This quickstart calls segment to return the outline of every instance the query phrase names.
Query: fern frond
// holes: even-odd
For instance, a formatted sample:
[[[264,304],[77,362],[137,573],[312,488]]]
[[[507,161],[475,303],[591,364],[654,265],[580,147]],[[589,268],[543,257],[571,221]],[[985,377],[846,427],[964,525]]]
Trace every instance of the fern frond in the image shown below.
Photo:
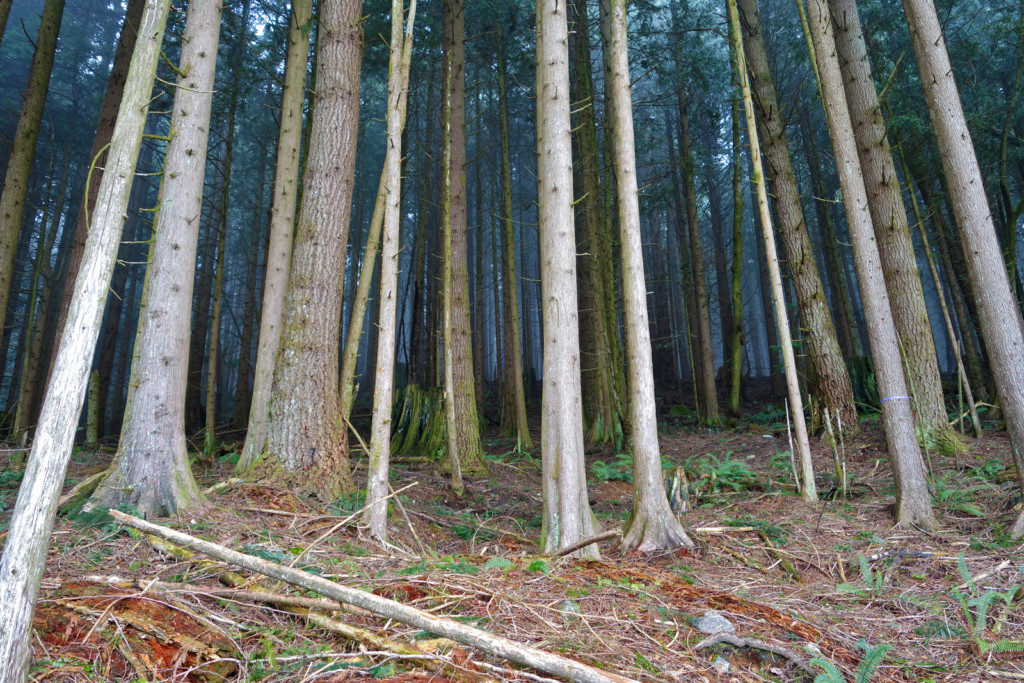
[[[880,665],[887,653],[893,649],[892,645],[884,643],[871,647],[862,639],[858,642],[858,646],[865,650],[865,656],[861,661],[856,672],[855,679],[855,683],[869,683],[875,672]]]
[[[814,683],[845,683],[846,679],[837,667],[831,661],[817,657],[809,660],[809,666],[823,668],[823,673],[817,675],[814,680]]]

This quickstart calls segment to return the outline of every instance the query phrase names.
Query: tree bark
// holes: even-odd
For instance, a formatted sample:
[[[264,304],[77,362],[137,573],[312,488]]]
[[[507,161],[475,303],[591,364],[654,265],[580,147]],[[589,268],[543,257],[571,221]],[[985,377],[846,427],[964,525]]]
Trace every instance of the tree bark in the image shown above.
[[[392,405],[393,401],[398,284],[399,246],[401,235],[402,183],[401,172],[403,128],[405,124],[416,5],[416,0],[410,0],[409,14],[403,34],[403,0],[392,0],[387,117],[387,146],[382,174],[382,189],[386,196],[383,221],[383,244],[381,256],[381,283],[378,321],[382,328],[379,332],[368,470],[366,505],[363,520],[372,536],[383,543],[387,538],[387,507]]]
[[[615,171],[623,279],[623,310],[625,325],[631,413],[630,423],[633,446],[633,507],[623,534],[622,547],[643,552],[694,545],[669,507],[662,471],[658,435],[650,331],[647,312],[647,291],[644,272],[637,179],[627,43],[626,0],[610,0],[609,54],[613,79],[607,89],[614,133],[612,144]],[[551,30],[546,19],[543,29]]]
[[[920,438],[947,453],[962,450],[964,446],[948,422],[935,346],[906,212],[872,72],[855,0],[829,0],[835,26],[835,38],[846,97],[869,203],[869,208],[904,363],[904,369],[914,401],[915,419]]]
[[[256,461],[265,451],[269,416],[269,410],[275,363],[280,345],[283,316],[291,266],[302,139],[304,92],[310,40],[312,0],[293,0],[292,5],[281,108],[280,130],[276,155],[275,178],[269,228],[269,244],[266,261],[252,398],[245,440],[235,472],[248,476]]]
[[[0,326],[6,320],[7,310],[30,176],[46,100],[57,40],[64,8],[64,0],[46,0],[43,7],[41,19],[21,108],[0,196]]]
[[[732,311],[731,320],[732,328],[722,333],[731,335],[730,356],[728,360],[730,380],[727,410],[732,417],[740,416],[740,406],[744,333],[743,320],[744,311],[742,281],[743,247],[743,205],[741,131],[741,97],[736,69],[735,45],[730,40],[730,51],[733,70],[732,81],[734,91],[731,104],[732,154],[732,254],[730,292]]]
[[[32,646],[31,623],[64,475],[73,449],[74,435],[86,392],[88,374],[102,318],[102,311],[115,261],[154,80],[170,0],[148,0],[140,26],[141,39],[136,47],[109,152],[105,174],[97,199],[83,261],[66,326],[72,333],[62,336],[44,402],[39,425],[25,471],[0,562],[0,674],[4,681],[18,682],[26,680]]]
[[[864,309],[886,436],[896,487],[896,518],[899,523],[933,528],[938,525],[933,514],[922,455],[915,433],[912,410],[895,328],[868,205],[868,199],[857,151],[857,147],[843,86],[828,0],[811,0],[808,7],[808,17],[816,54],[823,103],[834,150]]]
[[[738,0],[743,36],[758,122],[763,134],[765,158],[774,199],[774,208],[794,288],[810,359],[816,373],[815,391],[831,414],[841,416],[844,429],[852,434],[858,430],[857,414],[849,375],[842,355],[807,231],[776,91],[770,70],[756,0]]]
[[[968,270],[978,309],[979,320],[1007,429],[1010,434],[1019,483],[1024,490],[1024,341],[1022,337],[1020,317],[1004,265],[970,132],[967,126],[940,24],[931,0],[904,0],[903,5],[909,26],[929,114],[938,146],[951,204],[959,228]],[[1024,513],[1021,513],[1010,532],[1017,538],[1024,536]]]
[[[761,160],[760,144],[755,116],[755,108],[744,46],[744,40],[737,0],[728,0],[727,9],[729,16],[729,36],[736,59],[736,66],[742,91],[752,167],[752,183],[755,187],[763,237],[765,258],[768,271],[790,405],[798,457],[801,464],[800,490],[805,501],[814,503],[818,499],[804,413],[786,307],[783,285],[769,207]]]
[[[310,131],[311,142],[302,183],[303,196],[294,243],[292,263],[270,404],[266,451],[256,467],[257,479],[279,483],[296,492],[310,493],[328,501],[355,489],[348,466],[348,447],[338,408],[338,336],[342,303],[339,282],[344,266],[352,198],[359,113],[359,80],[362,52],[361,0],[320,0],[315,96]]]
[[[155,220],[151,259],[147,269],[146,304],[139,325],[132,375],[137,381],[131,394],[118,448],[106,477],[100,482],[84,509],[104,509],[129,503],[149,518],[197,507],[203,499],[190,469],[185,436],[185,406],[192,295],[219,37],[221,9],[218,3],[192,3],[187,14],[179,74]]]
[[[542,459],[543,520],[541,536],[543,552],[557,551],[594,534],[594,518],[588,502],[585,468],[579,349],[575,238],[573,208],[567,16],[554,0],[536,0],[536,23],[538,183],[538,214],[540,243],[543,332]],[[578,557],[598,557],[596,546],[588,546],[573,553]]]
[[[448,221],[451,242],[444,248],[449,257],[450,280],[442,283],[448,287],[445,316],[448,323],[444,340],[450,345],[450,368],[451,380],[446,400],[451,403],[456,419],[449,424],[448,439],[457,451],[461,471],[472,476],[482,476],[487,473],[482,459],[472,362],[464,361],[472,358],[473,349],[470,317],[466,201],[466,158],[464,4],[464,0],[444,0],[444,13],[447,39],[445,43],[446,69],[445,79],[449,120],[449,164],[448,215],[441,218]]]

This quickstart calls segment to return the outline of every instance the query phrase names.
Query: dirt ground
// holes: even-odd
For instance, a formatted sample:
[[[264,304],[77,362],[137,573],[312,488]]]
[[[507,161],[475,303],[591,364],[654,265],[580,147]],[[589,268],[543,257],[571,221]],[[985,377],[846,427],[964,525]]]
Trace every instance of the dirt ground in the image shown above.
[[[784,418],[777,409],[764,411],[728,430],[696,429],[682,418],[665,415],[660,439],[666,466],[685,465],[694,493],[684,519],[697,548],[651,556],[620,552],[613,541],[602,543],[602,561],[583,562],[537,555],[540,515],[538,459],[515,451],[515,442],[491,434],[487,442],[489,478],[469,481],[463,499],[454,498],[432,461],[397,461],[391,479],[410,521],[395,512],[389,551],[361,537],[349,516],[361,506],[357,496],[326,507],[267,485],[234,484],[209,494],[209,509],[163,522],[199,537],[389,597],[636,680],[701,681],[809,680],[829,667],[852,681],[865,660],[882,661],[869,680],[1024,680],[1023,545],[1006,537],[1018,502],[1007,440],[1000,432],[969,442],[969,452],[953,457],[929,453],[942,529],[932,533],[892,526],[893,487],[881,434],[868,422],[861,437],[844,444],[850,493],[809,505],[793,489]],[[35,623],[33,681],[341,681],[550,680],[527,670],[369,614],[320,602],[290,607],[225,592],[225,584],[280,595],[300,595],[288,586],[158,547],[109,521],[88,525],[61,518],[57,521]],[[609,445],[588,450],[589,489],[594,512],[605,529],[623,525],[630,510],[629,458]],[[742,645],[706,644],[694,621],[713,608],[733,625]],[[821,439],[813,438],[820,491],[833,489],[833,453]],[[67,487],[97,469],[104,454],[76,455]],[[230,477],[229,456],[215,466],[195,468],[205,486]],[[4,527],[17,489],[12,478],[0,492],[0,528]],[[353,456],[357,482],[365,472],[365,460]]]

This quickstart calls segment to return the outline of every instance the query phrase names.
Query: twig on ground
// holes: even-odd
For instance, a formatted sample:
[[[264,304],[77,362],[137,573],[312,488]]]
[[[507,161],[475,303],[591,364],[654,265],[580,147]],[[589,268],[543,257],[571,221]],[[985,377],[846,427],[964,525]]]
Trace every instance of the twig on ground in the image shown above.
[[[616,538],[621,538],[621,529],[616,528],[581,540],[564,548],[561,549],[551,554],[555,557],[562,557],[593,544],[598,543]]]
[[[725,643],[738,648],[745,647],[760,650],[783,657],[805,672],[813,675],[814,672],[810,669],[802,657],[790,649],[750,637],[742,637],[727,633],[717,633],[701,641],[694,646],[694,650],[700,650],[721,643]]]

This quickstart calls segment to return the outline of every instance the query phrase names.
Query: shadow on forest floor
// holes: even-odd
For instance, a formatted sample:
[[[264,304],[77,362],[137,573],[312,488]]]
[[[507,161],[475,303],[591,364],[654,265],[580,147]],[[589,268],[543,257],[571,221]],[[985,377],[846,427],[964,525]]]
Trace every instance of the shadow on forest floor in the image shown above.
[[[698,544],[697,549],[642,557],[604,544],[602,562],[580,562],[537,555],[540,520],[539,461],[500,437],[486,441],[490,478],[468,482],[463,499],[454,498],[431,462],[395,462],[392,480],[429,555],[419,558],[410,528],[397,513],[390,524],[395,550],[388,555],[349,524],[330,531],[361,504],[356,496],[326,507],[271,486],[237,484],[210,494],[210,509],[167,521],[170,525],[241,551],[298,567],[639,680],[790,680],[826,672],[826,661],[852,679],[870,647],[873,659],[885,655],[871,680],[986,680],[1024,677],[1024,614],[1010,597],[1024,581],[1024,546],[1010,541],[1004,531],[1013,518],[1008,442],[1001,433],[976,442],[957,461],[932,454],[933,488],[944,526],[938,534],[892,527],[892,485],[881,435],[873,430],[846,446],[853,493],[848,497],[807,505],[792,490],[784,425],[750,425],[716,432],[665,426],[660,440],[666,465],[685,465],[698,494],[684,520]],[[353,609],[323,612],[321,603],[271,605],[224,586],[296,597],[292,588],[197,558],[175,557],[113,524],[83,527],[62,519],[57,522],[35,623],[34,681],[187,680],[299,681],[304,680],[547,680],[518,673],[507,663]],[[608,446],[588,449],[590,494],[596,516],[609,529],[624,523],[630,510],[629,457]],[[697,646],[706,636],[693,623],[711,608],[729,620],[740,637],[759,640],[796,657],[807,670],[759,647]],[[833,456],[819,439],[812,439],[821,489],[828,489]],[[71,468],[68,485],[94,470],[102,455],[84,453]],[[411,659],[378,654],[413,643],[430,656]],[[205,484],[231,476],[228,464],[197,473]],[[0,507],[10,508],[15,490],[0,488]],[[357,482],[366,462],[354,456]],[[326,621],[307,612],[319,604]]]

